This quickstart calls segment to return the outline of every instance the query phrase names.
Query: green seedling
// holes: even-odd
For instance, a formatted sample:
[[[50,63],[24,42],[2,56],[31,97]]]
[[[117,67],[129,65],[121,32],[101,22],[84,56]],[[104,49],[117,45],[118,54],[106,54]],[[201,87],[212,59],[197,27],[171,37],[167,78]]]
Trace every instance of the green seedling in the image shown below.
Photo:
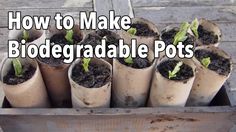
[[[83,66],[85,72],[88,72],[89,70],[89,64],[91,60],[91,58],[83,58],[83,62],[82,66]]]
[[[130,56],[124,59],[124,61],[128,64],[133,64],[133,60],[131,56],[130,54]]]
[[[135,28],[130,28],[127,32],[133,36],[137,33],[137,29]]]
[[[209,64],[210,66],[211,61],[210,57],[205,57],[207,58],[203,58],[201,61],[202,65],[206,68],[208,68]]]
[[[17,58],[16,58],[12,60],[13,67],[15,72],[15,76],[20,77],[23,75],[23,70],[20,60]]]
[[[73,42],[73,30],[68,30],[66,33],[65,39],[71,44],[73,44],[74,40]]]
[[[176,45],[179,43],[177,42],[182,42],[186,40],[187,38],[186,33],[187,35],[188,28],[189,30],[190,24],[187,22],[183,22],[185,23],[182,23],[180,27],[179,32],[175,35],[173,44]]]
[[[177,76],[175,75],[180,71],[180,67],[184,64],[183,63],[181,60],[180,62],[178,62],[173,70],[174,71],[168,71],[169,75],[168,76],[170,80],[172,78]]]
[[[22,38],[27,42],[29,38],[29,32],[25,30],[23,30],[23,34]]]
[[[198,33],[198,29],[199,23],[197,18],[195,18],[194,21],[192,21],[190,28],[194,34],[194,35],[197,39],[199,37]]]

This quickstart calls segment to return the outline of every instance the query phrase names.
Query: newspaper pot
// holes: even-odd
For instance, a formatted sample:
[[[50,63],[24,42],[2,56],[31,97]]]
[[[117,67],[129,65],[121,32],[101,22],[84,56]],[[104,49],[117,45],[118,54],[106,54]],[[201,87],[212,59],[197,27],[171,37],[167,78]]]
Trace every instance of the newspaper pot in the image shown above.
[[[207,20],[203,18],[199,20],[199,25],[198,29],[199,37],[197,40],[197,44],[198,46],[205,45],[210,45],[208,46],[212,45],[217,47],[219,44],[221,40],[222,34],[220,29],[218,25],[213,22],[209,20]],[[210,34],[212,35],[209,35]]]
[[[144,44],[148,44],[146,45],[150,48],[148,49],[155,49],[153,48],[154,46],[154,42],[155,40],[159,40],[159,38],[160,34],[156,25],[149,21],[143,18],[132,18],[132,22],[131,26],[132,28],[132,24],[147,24],[147,25],[149,29],[149,30],[153,32],[152,35],[144,36],[138,35],[140,36],[134,35],[132,35],[127,32],[128,31],[123,30],[119,30],[118,33],[119,34],[121,38],[123,38],[125,43],[129,44],[131,43],[131,39],[133,38],[137,40],[137,45],[139,45],[143,43]]]
[[[73,107],[78,108],[103,108],[110,107],[111,89],[111,83],[112,71],[112,67],[109,63],[102,59],[94,58],[91,59],[90,66],[93,65],[99,65],[99,67],[106,67],[110,71],[109,80],[102,85],[101,85],[97,87],[86,87],[76,82],[72,77],[74,69],[77,66],[81,63],[81,59],[80,58],[76,60],[75,60],[70,67],[68,73],[68,77],[70,82],[71,88],[72,99],[72,103]]]
[[[27,30],[29,34],[29,38],[27,42],[25,42],[30,44],[31,43],[38,45],[44,43],[46,36],[44,30],[37,30],[33,28],[29,30]],[[23,35],[23,29],[21,30],[17,30],[13,29],[15,30],[10,30],[9,33],[8,39],[11,40],[18,40],[16,41],[21,42]]]
[[[217,54],[218,55],[228,60],[228,73],[226,74],[219,74],[218,72],[209,69],[210,65],[209,66],[208,68],[204,67],[200,61],[195,57],[194,56],[193,60],[197,67],[197,71],[196,78],[193,85],[187,104],[189,106],[204,106],[208,105],[220,89],[224,83],[229,77],[232,70],[232,61],[228,55],[222,50],[213,46],[201,46],[197,48],[196,47],[195,55],[196,57],[196,51],[202,51],[200,50],[208,51],[211,53]],[[222,63],[225,63],[226,65],[226,61]]]
[[[171,60],[166,57],[164,57],[158,62],[158,66],[157,65],[156,71],[153,76],[152,85],[151,85],[149,101],[148,102],[148,106],[154,107],[163,106],[178,106],[182,107],[185,106],[186,102],[193,84],[195,77],[195,66],[193,62],[191,60],[187,59],[181,59],[175,58],[174,60],[179,61],[181,61],[191,69],[192,69],[192,76],[189,76],[182,79],[176,80],[172,80],[167,77],[163,76],[163,74],[161,73],[163,70],[164,69],[160,70],[158,67],[162,64],[163,64],[168,61],[172,61],[173,59],[171,59]]]
[[[3,89],[6,97],[7,99],[10,103],[12,107],[32,108],[45,108],[50,106],[46,89],[45,85],[42,78],[40,70],[36,61],[28,58],[26,59],[20,59],[21,62],[23,66],[30,65],[35,68],[35,70],[32,76],[32,77],[25,81],[17,84],[12,84],[6,83],[4,82],[4,78],[12,69],[12,59],[6,58],[4,59],[3,59],[0,71],[1,78],[0,85]]]
[[[150,66],[143,68],[139,69],[131,67],[121,63],[118,59],[114,59],[113,62],[113,78],[112,97],[112,104],[116,107],[141,107],[146,105],[147,98],[149,90],[153,72],[156,62],[154,58],[153,53],[154,52],[150,51],[147,58],[150,64]]]

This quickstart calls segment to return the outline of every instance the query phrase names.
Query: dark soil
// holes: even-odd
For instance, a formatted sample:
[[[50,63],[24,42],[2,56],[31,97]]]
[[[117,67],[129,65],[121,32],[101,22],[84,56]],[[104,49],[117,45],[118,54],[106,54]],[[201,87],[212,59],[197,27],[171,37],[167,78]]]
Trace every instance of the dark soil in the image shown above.
[[[89,71],[87,72],[85,72],[83,68],[82,63],[78,63],[72,70],[72,79],[77,83],[87,88],[98,88],[105,85],[107,82],[111,81],[111,72],[109,68],[107,66],[103,65],[99,65],[94,63],[90,63],[89,67]]]
[[[178,31],[177,28],[173,28],[175,29],[171,29],[170,31],[166,32],[163,33],[161,37],[162,37],[162,39],[165,43],[167,45],[173,44],[174,38]],[[194,41],[195,41],[193,36],[192,36],[189,34],[187,34],[188,37],[183,43],[184,46],[189,45],[189,44],[194,46],[195,48],[195,44]],[[187,53],[183,48],[183,54],[186,54]]]
[[[65,39],[65,35],[67,34],[57,34],[53,35],[50,39],[51,44],[52,43],[59,44],[71,44]],[[74,44],[76,44],[80,42],[82,40],[81,36],[75,35],[74,33],[73,38]]]
[[[206,50],[196,50],[195,53],[195,57],[201,62],[202,59],[208,57],[212,58],[211,59],[211,62],[208,67],[208,69],[212,70],[216,72],[221,75],[225,75],[227,76],[230,72],[230,60],[222,57],[223,56],[219,56],[219,55]]]
[[[104,30],[97,30],[96,33],[103,38],[105,35],[106,37],[106,45],[108,46],[112,44],[116,45],[117,47],[119,43],[119,39],[117,38],[115,37],[117,36],[112,35],[112,32],[108,30],[102,29]]]
[[[199,25],[198,30],[199,35],[199,39],[201,40],[204,45],[206,45],[213,44],[218,42],[218,36],[213,33],[215,32],[211,32],[204,29],[203,26]]]
[[[158,65],[157,68],[161,75],[168,79],[169,79],[169,73],[167,72],[172,71],[174,70],[172,69],[174,69],[176,65],[179,61],[175,60],[169,60],[165,61]],[[193,75],[193,71],[191,67],[185,64],[184,64],[179,68],[181,68],[179,72],[175,75],[177,76],[170,79],[171,80],[185,80],[190,78],[193,77],[194,73]]]
[[[144,23],[133,23],[132,25],[131,23],[131,28],[136,28],[137,30],[136,34],[134,35],[139,36],[156,36],[159,37],[157,36],[158,34],[151,29],[150,29],[148,25]]]
[[[169,31],[162,33],[161,37],[162,39],[165,43],[167,45],[173,44],[174,38],[175,36],[178,31],[176,28],[174,28]]]
[[[93,48],[94,50],[97,45],[101,45],[101,43],[102,37],[97,34],[88,34],[84,40],[81,44],[84,45],[91,45]]]
[[[120,58],[118,59],[120,63],[124,64],[125,65],[133,68],[140,69],[144,68],[149,67],[152,63],[151,64],[147,58],[143,58],[137,57],[135,58],[133,58],[133,64],[129,64],[124,61],[124,58]]]
[[[35,40],[39,38],[37,36],[33,36],[31,34],[26,42],[27,43],[33,42]],[[21,41],[23,38],[21,34],[19,38],[18,37],[18,42],[22,42]]]
[[[3,77],[3,82],[10,85],[16,85],[24,82],[30,79],[34,74],[36,70],[36,68],[31,65],[27,64],[29,65],[23,65],[23,75],[20,77],[15,76],[15,72],[13,67],[11,64],[11,67],[9,71],[6,76]]]

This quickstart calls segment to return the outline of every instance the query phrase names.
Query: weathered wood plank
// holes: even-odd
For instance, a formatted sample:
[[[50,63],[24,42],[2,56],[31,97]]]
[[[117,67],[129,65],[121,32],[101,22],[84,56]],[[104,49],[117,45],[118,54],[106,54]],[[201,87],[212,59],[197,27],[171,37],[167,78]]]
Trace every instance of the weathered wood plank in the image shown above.
[[[95,11],[96,11],[98,16],[103,15],[107,16],[108,18],[109,14],[109,11],[112,10],[113,10],[112,1],[110,0],[104,0],[102,1],[96,0],[93,1],[94,6],[93,6]]]
[[[227,22],[231,23],[236,22],[236,6],[215,6],[211,7],[148,7],[138,8],[134,8],[135,17],[144,17],[152,21],[160,23],[180,23],[183,21],[191,21],[195,18],[204,18],[218,22]]]
[[[132,8],[131,1],[129,0],[112,0],[112,2],[113,8],[116,14],[119,15],[123,16],[124,15],[129,15],[132,19],[134,16],[133,10]]]
[[[184,7],[189,6],[187,7],[200,6],[223,6],[229,5],[227,6],[236,5],[236,2],[233,0],[131,0],[134,7]]]
[[[226,85],[226,91],[229,98],[230,102],[232,106],[236,106],[236,81],[235,83],[236,77],[236,64],[234,64],[233,69],[233,70],[230,77],[227,81],[225,85]]]
[[[68,7],[92,7],[92,0],[39,0],[22,0],[18,1],[20,0],[1,0],[0,3],[0,8],[3,9],[21,8],[51,8]]]
[[[232,130],[235,126],[235,122],[236,118],[235,113],[235,108],[228,107],[208,108],[200,108],[197,107],[193,108],[145,108],[123,109],[55,109],[2,109],[0,116],[0,124],[4,130],[9,131],[15,131],[15,130],[27,132],[36,131],[81,131],[149,131],[179,131],[183,132],[194,131],[202,131],[217,132],[228,131]],[[211,112],[203,112],[205,111],[213,111]],[[219,111],[219,109],[223,109]],[[197,111],[199,112],[192,112]]]
[[[10,9],[11,12],[12,11],[21,11],[22,16],[27,15],[33,16],[36,15],[46,15],[44,16],[48,15],[51,16],[51,20],[52,22],[56,12],[60,12],[62,14],[75,14],[81,11],[92,11],[93,9],[89,7],[82,7],[78,8],[72,7],[70,8],[24,8]],[[8,25],[8,12],[9,10],[7,9],[0,9],[0,27],[7,27]]]

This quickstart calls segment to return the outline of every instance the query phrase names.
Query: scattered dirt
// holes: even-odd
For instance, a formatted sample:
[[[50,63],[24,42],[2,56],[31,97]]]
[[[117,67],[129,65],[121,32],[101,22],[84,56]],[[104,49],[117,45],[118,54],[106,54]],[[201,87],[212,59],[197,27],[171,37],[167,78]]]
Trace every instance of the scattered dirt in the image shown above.
[[[161,75],[168,79],[169,79],[168,77],[168,73],[169,71],[173,71],[173,69],[174,69],[176,65],[179,61],[175,60],[169,60],[165,61],[158,65],[157,68]],[[179,72],[175,75],[177,76],[170,79],[171,80],[185,80],[190,78],[193,77],[194,73],[193,75],[193,71],[191,67],[185,64],[184,64],[179,68],[181,68]]]
[[[133,58],[133,63],[131,64],[126,63],[124,60],[124,58],[120,58],[118,59],[120,63],[124,64],[125,65],[133,68],[140,69],[145,68],[150,66],[151,64],[147,58],[143,58],[137,57],[135,58]]]
[[[227,76],[230,72],[230,60],[222,57],[215,53],[209,52],[211,51],[203,50],[196,50],[195,53],[195,57],[201,62],[202,59],[208,57],[210,57],[211,61],[211,62],[208,67],[208,69],[212,70],[218,73],[218,74]]]
[[[133,23],[132,25],[131,23],[131,28],[136,28],[137,30],[136,34],[134,35],[139,36],[157,36],[158,34],[151,29],[150,29],[148,25],[144,23]]]
[[[94,63],[90,63],[89,67],[89,71],[87,72],[85,72],[83,68],[82,63],[80,63],[76,65],[75,66],[72,70],[72,79],[78,84],[88,88],[98,88],[104,85],[108,82],[111,81],[111,72],[109,68],[107,66],[103,65],[99,65]]]
[[[213,33],[215,32],[211,32],[204,29],[202,25],[199,25],[198,30],[199,35],[199,39],[201,40],[204,45],[214,44],[218,42],[218,36]]]
[[[11,67],[9,71],[6,76],[3,77],[3,82],[10,85],[16,85],[24,82],[30,79],[34,74],[36,70],[36,68],[29,64],[25,64],[27,65],[23,65],[23,75],[20,77],[15,76],[15,72],[13,67],[11,64]]]

